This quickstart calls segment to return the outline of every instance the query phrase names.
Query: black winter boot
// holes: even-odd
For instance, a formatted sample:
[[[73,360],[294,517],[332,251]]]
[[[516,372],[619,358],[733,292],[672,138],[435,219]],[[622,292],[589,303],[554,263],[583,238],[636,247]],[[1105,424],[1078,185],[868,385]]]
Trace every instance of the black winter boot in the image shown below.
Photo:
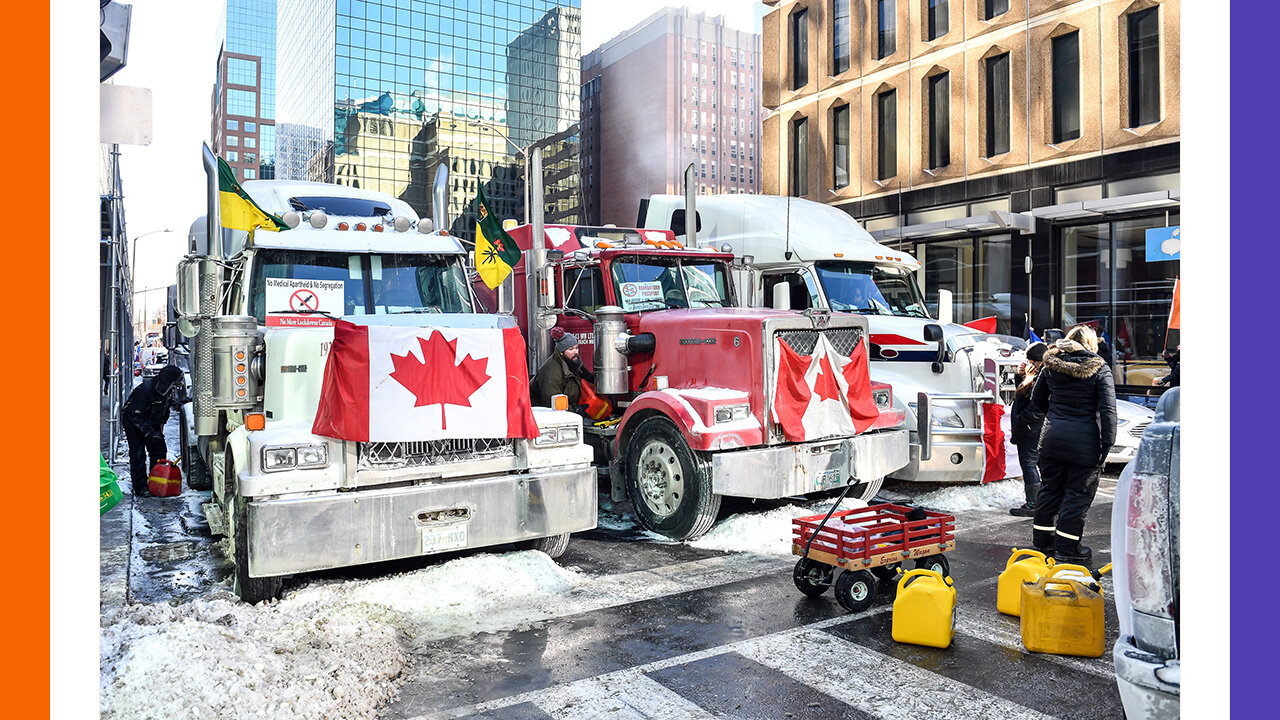
[[[1091,548],[1081,545],[1079,541],[1057,536],[1053,553],[1055,560],[1059,563],[1073,563],[1087,566],[1092,561],[1092,553]]]
[[[1055,532],[1048,530],[1033,529],[1033,549],[1045,554],[1047,556],[1052,556],[1054,552]]]

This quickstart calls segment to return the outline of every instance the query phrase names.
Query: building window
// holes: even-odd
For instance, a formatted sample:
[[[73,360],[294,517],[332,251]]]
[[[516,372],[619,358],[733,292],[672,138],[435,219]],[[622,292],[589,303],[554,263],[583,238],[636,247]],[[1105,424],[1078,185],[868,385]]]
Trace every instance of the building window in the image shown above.
[[[929,120],[928,124],[929,142],[928,148],[930,169],[940,168],[949,164],[949,127],[950,123],[949,102],[949,73],[942,73],[929,78]]]
[[[1010,124],[1011,118],[1010,95],[1010,55],[1007,53],[987,59],[986,64],[986,158],[1009,152],[1010,148]]]
[[[1159,23],[1158,6],[1128,15],[1129,115],[1129,128],[1158,122],[1160,118],[1159,51]]]
[[[244,177],[246,180],[255,179],[257,178],[257,174],[255,169],[244,169]]]
[[[882,59],[892,54],[896,48],[896,0],[877,0],[878,36],[878,51],[877,58]]]
[[[833,74],[837,75],[849,70],[851,62],[851,17],[849,0],[833,0]]]
[[[850,109],[848,104],[834,108],[833,113],[833,131],[834,135],[833,152],[833,166],[834,170],[833,185],[836,189],[847,187],[850,183],[849,172],[850,150]]]
[[[1052,47],[1052,83],[1053,129],[1052,133],[1053,143],[1057,143],[1080,138],[1080,84],[1079,61],[1079,32],[1072,33],[1053,38]]]
[[[1009,9],[1009,0],[984,0],[984,20],[990,20],[1006,13]]]
[[[224,159],[228,162],[239,162],[239,155],[238,151],[226,151]]]
[[[808,33],[807,10],[801,10],[792,15],[792,51],[793,89],[800,89],[808,83]]]
[[[890,90],[877,95],[878,137],[877,178],[882,180],[894,176],[896,172],[896,91]]]
[[[799,118],[792,123],[791,190],[791,194],[798,197],[808,195],[808,123],[807,118]]]
[[[239,144],[239,140],[238,136],[232,135],[228,135],[225,139],[227,146],[236,146]]]
[[[949,29],[948,0],[928,0],[928,10],[927,27],[929,40],[934,40],[948,33]]]

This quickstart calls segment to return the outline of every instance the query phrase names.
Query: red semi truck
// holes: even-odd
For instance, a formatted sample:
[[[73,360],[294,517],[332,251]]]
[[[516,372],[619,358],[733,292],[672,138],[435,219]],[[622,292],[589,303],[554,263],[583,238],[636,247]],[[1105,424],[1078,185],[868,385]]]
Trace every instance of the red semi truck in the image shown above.
[[[597,392],[612,401],[613,417],[594,424],[588,419],[584,432],[595,449],[597,466],[608,470],[614,500],[630,499],[640,526],[674,539],[692,539],[711,529],[723,495],[772,499],[815,492],[856,482],[853,494],[868,499],[877,492],[884,477],[909,462],[909,439],[903,411],[893,409],[890,386],[873,382],[871,392],[879,415],[861,433],[828,425],[809,427],[806,441],[795,443],[774,416],[777,357],[783,343],[805,362],[821,348],[832,348],[837,365],[867,339],[867,322],[859,315],[821,311],[798,312],[735,307],[732,253],[683,246],[665,230],[549,225],[544,228],[545,264],[535,270],[535,282],[527,284],[525,264],[538,254],[532,252],[532,225],[521,225],[509,231],[525,253],[514,273],[513,288],[531,288],[499,302],[497,293],[476,282],[480,303],[496,311],[512,311],[529,338],[532,372],[550,352],[545,336],[556,325],[578,337],[583,365],[594,370]]]

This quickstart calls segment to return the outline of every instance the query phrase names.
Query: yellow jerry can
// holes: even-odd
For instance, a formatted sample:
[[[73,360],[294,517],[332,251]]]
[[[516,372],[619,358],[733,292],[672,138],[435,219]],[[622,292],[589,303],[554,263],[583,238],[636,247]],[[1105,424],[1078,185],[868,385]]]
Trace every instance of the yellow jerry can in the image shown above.
[[[1087,569],[1074,565],[1057,565],[1036,583],[1022,585],[1021,637],[1025,647],[1033,652],[1090,657],[1100,657],[1105,651],[1104,601],[1099,588],[1094,582],[1085,583],[1076,578],[1081,571],[1088,575]]]
[[[955,634],[955,615],[956,593],[950,577],[944,577],[936,571],[927,569],[914,569],[904,574],[899,581],[896,598],[893,603],[892,636],[895,641],[932,647],[945,648],[949,646]]]
[[[1014,548],[1012,553],[998,579],[997,608],[999,612],[1007,615],[1020,616],[1021,612],[1022,583],[1034,583],[1047,574],[1054,563],[1053,559],[1036,550]]]

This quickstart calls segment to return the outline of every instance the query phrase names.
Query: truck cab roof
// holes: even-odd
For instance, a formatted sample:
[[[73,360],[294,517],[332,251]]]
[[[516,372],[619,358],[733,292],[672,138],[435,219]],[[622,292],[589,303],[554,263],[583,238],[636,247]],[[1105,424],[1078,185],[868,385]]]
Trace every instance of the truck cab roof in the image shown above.
[[[909,254],[880,244],[849,214],[835,207],[805,199],[763,195],[722,194],[698,196],[697,207],[701,226],[697,233],[698,245],[718,247],[727,243],[736,255],[752,255],[757,263],[775,263],[784,261],[787,248],[796,262],[831,261],[871,262],[898,265],[914,271],[921,264]],[[684,208],[685,200],[683,195],[655,195],[650,198],[643,224],[651,228],[670,228],[673,213]]]

